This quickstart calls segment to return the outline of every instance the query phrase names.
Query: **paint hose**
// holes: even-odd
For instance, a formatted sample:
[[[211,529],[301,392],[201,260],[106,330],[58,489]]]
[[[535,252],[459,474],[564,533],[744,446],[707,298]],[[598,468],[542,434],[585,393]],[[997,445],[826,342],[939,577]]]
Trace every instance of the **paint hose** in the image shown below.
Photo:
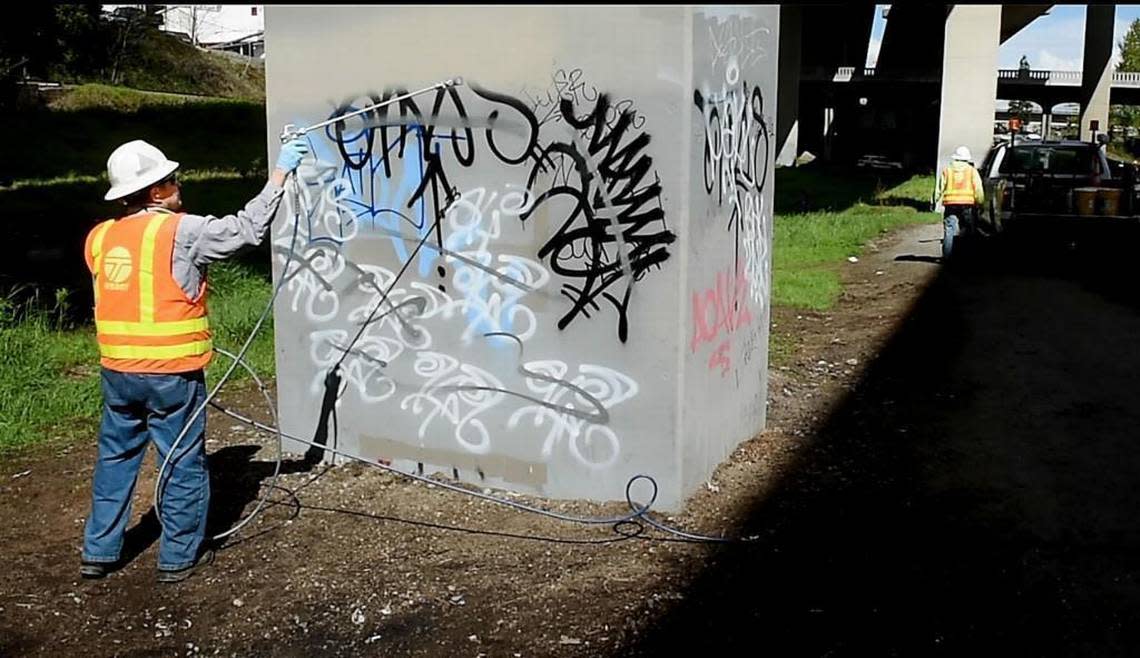
[[[156,481],[153,496],[155,511],[159,515],[166,473],[181,443],[199,417],[236,370],[271,312],[277,296],[287,280],[285,275],[294,255],[291,249],[282,270],[282,276],[255,325],[237,355],[233,355],[232,363],[207,397],[194,411],[172,444],[160,467]],[[437,83],[421,90],[401,95],[348,114],[299,130],[287,124],[282,135],[282,142],[301,136],[310,131],[329,124],[437,89],[453,87],[464,83],[459,77]],[[264,497],[253,514],[248,516],[232,529],[213,538],[217,540],[233,534],[250,521],[263,506],[266,499]],[[300,196],[295,170],[287,173],[286,186],[292,184],[297,200]],[[293,218],[293,243],[295,243],[301,217],[298,211]],[[274,476],[274,485],[279,474],[280,458]]]
[[[659,488],[655,479],[648,475],[640,474],[631,477],[625,488],[625,497],[631,512],[620,516],[608,517],[585,517],[568,515],[521,503],[424,476],[403,471],[385,463],[284,433],[276,423],[276,414],[274,410],[274,426],[267,425],[229,409],[215,401],[211,401],[210,405],[227,416],[275,436],[278,442],[277,461],[274,478],[269,488],[283,488],[276,485],[276,476],[280,469],[283,452],[281,439],[286,438],[396,475],[408,479],[511,508],[565,522],[587,525],[612,525],[616,533],[630,537],[643,536],[644,524],[674,537],[673,541],[705,543],[734,543],[755,541],[756,537],[733,538],[719,537],[690,533],[664,524],[649,516],[650,508],[656,500]],[[649,501],[643,504],[634,501],[632,491],[634,484],[643,480],[651,486]],[[224,352],[249,373],[270,405],[267,390],[254,370],[242,359]],[[265,503],[265,498],[249,517],[259,512]],[[644,538],[661,540],[660,536]],[[632,526],[633,532],[624,529]]]
[[[159,516],[163,489],[165,485],[164,477],[176,454],[178,446],[184,439],[197,419],[205,410],[240,365],[244,365],[244,357],[270,314],[278,294],[288,279],[285,274],[293,258],[294,253],[291,249],[282,270],[282,277],[274,289],[262,312],[242,347],[235,356],[215,346],[214,351],[230,356],[232,361],[229,367],[202,403],[197,407],[172,444],[159,470],[155,485],[153,496],[155,511]],[[220,540],[235,533],[251,521],[258,512],[263,508],[267,498],[263,497],[253,512],[231,529],[212,538],[214,540]],[[291,185],[298,198],[300,194],[294,173],[290,172],[286,180],[287,188]],[[293,218],[293,235],[295,241],[299,226],[300,215],[298,211]],[[275,484],[279,476],[281,461],[280,451],[271,486]],[[277,408],[270,403],[275,418]],[[278,436],[279,450],[282,441]],[[268,398],[268,394],[263,389],[263,394]]]
[[[625,496],[630,512],[619,517],[586,517],[567,515],[465,488],[460,486],[403,471],[383,463],[282,432],[275,407],[263,382],[245,360],[245,356],[272,310],[275,300],[289,278],[285,275],[295,253],[291,249],[282,270],[281,278],[275,287],[261,315],[237,354],[215,347],[215,351],[231,359],[231,364],[202,404],[196,409],[172,445],[160,469],[154,492],[156,514],[161,504],[164,476],[180,444],[197,418],[208,405],[233,418],[276,437],[277,451],[273,476],[253,511],[230,529],[211,538],[216,541],[234,535],[259,515],[270,501],[270,491],[281,488],[278,484],[284,454],[283,442],[285,438],[416,481],[514,509],[564,522],[587,525],[611,525],[617,533],[631,537],[643,535],[645,524],[666,534],[669,538],[653,537],[658,540],[706,543],[733,543],[754,541],[758,537],[729,538],[690,533],[657,521],[648,514],[658,495],[659,487],[654,477],[643,474],[634,475],[626,483]],[[264,398],[273,418],[273,425],[266,425],[224,407],[213,400],[239,366],[251,375]],[[643,504],[635,501],[632,492],[634,485],[642,479],[652,487],[649,501]],[[291,173],[287,181],[299,199],[299,192],[295,176]],[[300,216],[299,210],[293,217],[294,241],[298,231]],[[629,535],[625,527],[632,527],[635,534]]]

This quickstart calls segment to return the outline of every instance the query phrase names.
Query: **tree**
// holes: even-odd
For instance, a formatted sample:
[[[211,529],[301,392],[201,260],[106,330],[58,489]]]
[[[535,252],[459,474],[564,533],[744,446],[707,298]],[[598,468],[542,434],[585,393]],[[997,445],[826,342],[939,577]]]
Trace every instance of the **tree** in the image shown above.
[[[153,29],[149,18],[144,6],[129,6],[116,9],[115,17],[109,25],[109,83],[115,85],[119,83],[124,68],[131,58],[137,55],[141,38],[149,29]]]
[[[1024,124],[1028,122],[1035,110],[1034,102],[1022,100],[1014,100],[1009,102],[1009,113],[1013,116],[1021,119]]]
[[[58,77],[81,81],[99,77],[106,68],[108,59],[108,31],[101,20],[101,6],[96,3],[87,3],[80,5],[56,5],[55,16],[58,26],[57,49],[60,54],[59,71],[55,72]]]
[[[15,103],[20,93],[19,82],[28,77],[44,77],[60,56],[55,47],[58,28],[53,5],[45,3],[31,3],[0,23],[0,108],[5,108]]]
[[[59,56],[56,46],[56,38],[58,31],[58,24],[53,6],[45,3],[32,3],[0,23],[0,77],[28,74],[34,76],[43,76]]]
[[[1130,25],[1129,30],[1118,44],[1121,54],[1121,59],[1116,68],[1117,71],[1122,72],[1126,71],[1133,72],[1140,72],[1140,19],[1134,19]]]
[[[218,13],[221,9],[221,5],[169,5],[166,9],[166,19],[168,28],[175,27],[183,29],[189,36],[193,45],[198,46],[208,24],[212,22],[209,15]]]
[[[1140,19],[1134,19],[1130,25],[1127,32],[1118,44],[1120,50],[1121,58],[1116,68],[1116,72],[1140,72]],[[1127,126],[1140,126],[1140,107],[1132,105],[1115,105],[1111,107],[1112,123],[1116,125]]]

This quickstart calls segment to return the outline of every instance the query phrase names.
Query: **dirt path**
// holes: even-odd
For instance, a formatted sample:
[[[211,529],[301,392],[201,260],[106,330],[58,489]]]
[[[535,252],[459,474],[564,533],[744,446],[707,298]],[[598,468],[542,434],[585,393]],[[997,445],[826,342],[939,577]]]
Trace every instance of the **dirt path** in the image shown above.
[[[740,447],[673,522],[692,531],[758,534],[759,542],[728,547],[624,540],[607,529],[579,529],[462,498],[363,467],[309,468],[294,461],[280,484],[297,493],[266,512],[202,574],[174,588],[155,586],[153,525],[141,522],[131,541],[136,559],[103,582],[77,579],[78,549],[86,507],[93,449],[85,443],[0,464],[0,540],[6,567],[0,574],[0,655],[168,655],[601,656],[658,655],[1130,655],[1140,646],[1133,621],[1139,611],[1135,476],[1140,474],[1140,449],[1134,444],[1140,355],[1127,341],[1140,333],[1138,305],[1101,286],[1104,280],[1006,265],[997,255],[943,268],[930,262],[938,250],[938,226],[920,226],[884,239],[857,263],[842,265],[848,291],[832,313],[776,313],[776,331],[793,331],[800,344],[792,363],[771,373],[770,429]],[[228,528],[253,501],[272,470],[265,441],[224,418],[213,417],[214,528]],[[564,504],[556,509],[591,514],[620,512],[622,507]],[[153,469],[140,481],[138,518],[149,506]],[[609,543],[577,544],[511,538],[510,533]],[[228,398],[238,408],[256,409],[250,392]]]

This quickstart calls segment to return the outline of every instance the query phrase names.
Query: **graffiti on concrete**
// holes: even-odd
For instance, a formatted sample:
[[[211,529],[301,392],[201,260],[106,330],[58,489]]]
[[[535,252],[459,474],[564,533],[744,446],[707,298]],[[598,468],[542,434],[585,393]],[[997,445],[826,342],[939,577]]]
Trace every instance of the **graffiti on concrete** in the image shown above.
[[[675,241],[675,235],[665,228],[660,179],[652,169],[652,159],[647,152],[650,136],[642,132],[626,139],[633,117],[625,113],[612,128],[604,122],[610,100],[603,93],[588,111],[578,115],[569,99],[560,100],[560,111],[573,136],[569,140],[552,142],[543,149],[541,160],[551,165],[556,173],[554,184],[536,198],[534,212],[557,203],[571,210],[561,225],[539,250],[539,258],[546,258],[555,274],[577,281],[563,285],[562,294],[573,301],[573,306],[559,321],[558,328],[564,328],[577,317],[597,310],[599,296],[609,302],[618,314],[618,338],[624,343],[628,338],[628,311],[633,284],[669,258],[668,245]],[[541,172],[537,166],[531,172],[528,187],[534,188]]]
[[[764,97],[759,87],[753,87],[739,78],[739,69],[729,68],[718,93],[694,91],[694,103],[702,112],[705,134],[703,149],[703,178],[706,192],[712,196],[719,207],[728,206],[728,230],[733,232],[735,244],[734,265],[740,264],[743,249],[743,262],[753,303],[763,304],[769,293],[767,246],[770,242],[771,216],[764,203],[764,192],[769,176],[770,133],[769,124],[764,115]]]
[[[730,67],[747,68],[763,60],[768,55],[764,44],[766,39],[770,34],[770,30],[765,26],[755,24],[753,20],[742,19],[737,16],[732,16],[715,24],[708,22],[709,40],[713,50],[712,65],[714,71],[721,61]]]
[[[620,342],[629,340],[632,287],[662,266],[676,237],[666,226],[659,179],[649,152],[650,136],[639,128],[646,122],[627,101],[618,109],[577,71],[557,73],[548,113],[537,116],[542,107],[472,84],[468,89],[442,88],[420,101],[407,99],[333,123],[308,137],[314,156],[299,167],[284,208],[299,221],[281,224],[272,243],[284,280],[283,305],[303,319],[312,373],[309,392],[319,396],[332,369],[340,370],[339,406],[347,398],[415,417],[420,440],[446,435],[462,450],[479,456],[495,452],[498,436],[541,427],[545,435],[532,441],[533,459],[549,460],[561,449],[584,468],[607,469],[620,459],[620,439],[611,425],[611,410],[639,393],[636,380],[607,366],[548,358],[523,361],[522,347],[542,333],[565,331],[576,322],[604,316],[607,304]],[[337,105],[333,118],[407,92],[397,87]],[[515,364],[501,354],[513,343],[519,348]]]
[[[692,331],[690,341],[690,352],[695,354],[700,346],[719,342],[708,363],[709,369],[721,368],[721,377],[725,376],[731,367],[730,349],[732,335],[740,328],[750,324],[753,319],[745,295],[747,288],[744,271],[739,268],[734,276],[731,271],[717,273],[715,283],[712,287],[692,293]]]

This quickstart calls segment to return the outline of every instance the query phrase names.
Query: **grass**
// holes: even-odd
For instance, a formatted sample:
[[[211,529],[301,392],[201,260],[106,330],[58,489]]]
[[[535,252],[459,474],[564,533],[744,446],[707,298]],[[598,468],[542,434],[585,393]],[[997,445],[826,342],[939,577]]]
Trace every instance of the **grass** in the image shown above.
[[[90,321],[91,296],[89,275],[83,263],[83,240],[91,226],[118,211],[101,197],[108,187],[104,170],[107,155],[120,143],[139,138],[152,142],[181,164],[182,196],[190,212],[223,216],[239,209],[265,185],[265,108],[260,103],[223,98],[190,98],[85,84],[41,111],[10,115],[11,127],[0,171],[0,217],[10,243],[22,246],[0,262],[0,427],[0,454],[37,444],[59,435],[94,435],[100,410],[97,345]],[[217,345],[237,352],[270,294],[268,247],[263,247],[235,260],[211,266],[209,276],[211,321]],[[273,375],[272,320],[268,321],[247,357],[259,374]],[[219,357],[208,370],[208,382],[215,382],[228,362]],[[234,373],[238,380],[248,377],[241,369]]]
[[[772,304],[782,306],[819,310],[831,309],[842,290],[837,266],[851,256],[858,256],[868,240],[895,228],[911,224],[937,222],[937,214],[920,209],[927,206],[933,182],[932,176],[881,179],[868,174],[848,175],[837,179],[833,172],[803,169],[779,169],[776,174],[776,214],[774,222]],[[810,206],[800,203],[802,198],[810,198]]]
[[[133,38],[137,52],[123,58],[116,83],[122,87],[207,96],[234,98],[263,103],[265,99],[265,71],[263,62],[197,48],[169,34],[156,30],[148,30]],[[65,69],[52,72],[52,79],[67,83],[109,82],[110,71],[106,70],[81,74],[75,74]]]
[[[53,99],[47,104],[50,110],[62,112],[77,112],[87,110],[107,110],[128,113],[133,113],[145,108],[171,108],[203,103],[219,105],[229,104],[237,106],[246,105],[251,101],[214,96],[177,94],[165,92],[154,92],[97,83],[88,83],[73,88]]]
[[[55,100],[47,109],[10,112],[5,118],[8,126],[4,158],[0,159],[0,189],[17,187],[34,181],[61,180],[105,179],[106,159],[117,146],[135,139],[142,139],[160,148],[168,157],[181,163],[184,171],[226,171],[247,174],[257,172],[264,175],[266,142],[265,109],[261,103],[224,98],[190,98],[126,90],[98,85],[84,85]]]
[[[93,336],[65,329],[68,303],[66,291],[58,293],[51,307],[35,296],[28,301],[18,301],[19,290],[11,290],[0,299],[0,388],[0,452],[46,439],[61,426],[88,419],[94,410],[99,410],[98,381],[92,364],[97,362],[97,349]]]
[[[838,269],[849,256],[858,256],[868,240],[898,227],[912,224],[938,222],[938,214],[928,211],[933,175],[910,176],[832,171],[821,168],[780,168],[776,173],[771,304],[798,309],[827,310],[834,305],[842,290]],[[797,348],[796,337],[776,327],[769,334],[769,362],[772,368],[790,364]]]
[[[795,337],[783,332],[777,331],[771,331],[769,335],[769,367],[777,368],[783,366],[791,364],[797,347],[797,343]]]
[[[209,302],[210,316],[215,344],[236,354],[252,331],[272,292],[272,287],[267,275],[244,263],[229,261],[211,265],[209,275],[210,297]],[[245,357],[250,366],[261,376],[272,376],[275,371],[272,312],[263,325]],[[216,383],[231,363],[227,357],[216,357],[208,367],[207,380]],[[239,380],[247,377],[245,370],[239,368],[234,375]]]
[[[159,89],[172,92],[243,98],[263,105],[265,97],[265,80],[264,69],[260,62],[242,62],[218,53],[201,50],[170,35],[156,31],[148,31],[139,42],[139,57],[131,61],[120,82],[124,86],[145,89]]]
[[[0,454],[43,442],[62,433],[86,432],[93,437],[101,409],[98,349],[93,328],[90,324],[69,321],[67,293],[57,294],[54,306],[40,302],[38,298],[15,301],[17,291],[10,290],[0,301],[0,370],[5,374],[0,380]],[[225,262],[210,266],[210,317],[215,343],[236,353],[253,327],[271,292],[267,277],[255,267],[239,262]],[[245,358],[259,375],[271,377],[274,370],[272,318],[265,323]],[[230,363],[226,358],[215,358],[207,370],[207,383],[213,385]],[[249,376],[239,368],[232,381],[243,381]]]

